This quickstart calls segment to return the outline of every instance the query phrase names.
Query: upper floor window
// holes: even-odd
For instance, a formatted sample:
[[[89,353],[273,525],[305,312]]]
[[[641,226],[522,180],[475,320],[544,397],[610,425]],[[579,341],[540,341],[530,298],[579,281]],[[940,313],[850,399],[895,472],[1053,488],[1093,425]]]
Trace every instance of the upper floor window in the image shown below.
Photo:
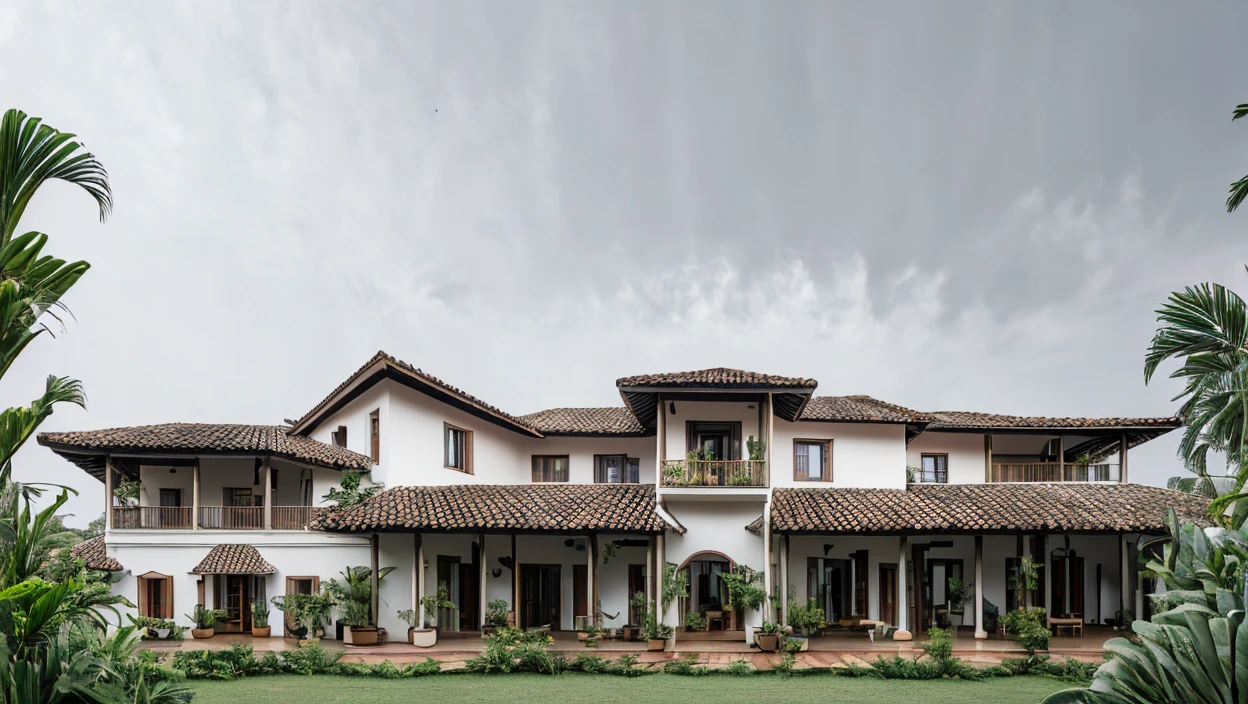
[[[343,448],[347,448],[347,427],[344,425],[340,425],[336,430],[332,432],[332,444],[336,447]]]
[[[444,423],[444,467],[473,474],[472,461],[472,431],[471,431]]]
[[[831,454],[832,440],[802,440],[795,440],[794,449],[794,481],[832,481]]]
[[[379,462],[380,452],[380,429],[379,408],[371,412],[369,417],[370,439],[370,451],[371,459],[375,462]]]
[[[569,482],[569,455],[532,455],[532,482]]]
[[[630,458],[625,455],[594,455],[594,483],[639,483],[639,471],[640,463],[638,458]]]
[[[948,458],[947,454],[924,454],[921,458],[921,464],[919,476],[917,480],[924,483],[947,483],[948,462]]]

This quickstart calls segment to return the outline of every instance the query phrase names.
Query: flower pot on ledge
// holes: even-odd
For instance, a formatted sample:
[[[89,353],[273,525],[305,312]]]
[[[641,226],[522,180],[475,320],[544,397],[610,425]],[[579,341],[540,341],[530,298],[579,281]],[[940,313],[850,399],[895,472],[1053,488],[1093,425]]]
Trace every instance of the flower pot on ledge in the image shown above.
[[[756,643],[761,651],[768,652],[775,652],[779,647],[779,636],[776,634],[760,634],[756,634]]]
[[[379,629],[375,626],[351,626],[346,630],[350,635],[350,639],[349,643],[356,646],[376,646],[379,642]]]
[[[215,629],[210,627],[208,628],[192,628],[191,631],[193,638],[198,639],[205,639],[213,637]]]
[[[252,636],[258,638],[268,638],[271,634],[271,626],[259,627],[252,626]]]
[[[650,651],[663,651],[666,644],[666,639],[647,639],[647,649]]]

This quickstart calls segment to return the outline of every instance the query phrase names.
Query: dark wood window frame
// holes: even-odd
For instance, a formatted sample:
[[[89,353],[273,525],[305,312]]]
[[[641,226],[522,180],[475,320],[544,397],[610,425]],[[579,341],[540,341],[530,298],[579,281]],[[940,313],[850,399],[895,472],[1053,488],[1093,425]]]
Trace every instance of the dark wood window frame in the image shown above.
[[[332,444],[336,447],[347,449],[347,426],[343,425],[339,425],[337,429],[332,432]]]
[[[380,452],[380,424],[379,409],[374,409],[369,416],[370,442],[370,447],[371,459],[375,462],[379,462]]]
[[[686,422],[686,451],[696,451],[701,449],[697,440],[698,436],[702,433],[727,436],[726,458],[721,456],[720,460],[742,460],[742,421],[705,421],[691,420]]]
[[[919,475],[918,479],[920,483],[948,483],[948,453],[922,453],[920,458]],[[925,461],[928,457],[935,458],[944,458],[944,469],[934,468],[930,478],[924,465]]]
[[[534,454],[531,459],[532,465],[531,482],[536,483],[567,483],[570,478],[570,455],[538,455]],[[557,470],[553,463],[558,460],[563,460],[564,465],[561,479]]]
[[[635,484],[640,483],[639,461],[635,458],[630,457],[625,453],[604,453],[593,455],[594,483],[606,483]],[[606,474],[600,470],[600,460],[607,458],[623,458],[620,468],[620,480],[616,482],[611,482]],[[638,468],[635,476],[630,477],[631,469],[635,464]]]
[[[832,459],[833,439],[803,438],[795,438],[793,446],[794,452],[794,481],[813,482],[831,482],[833,469]],[[809,467],[806,471],[806,476],[803,476],[799,466],[799,447],[804,444],[809,445],[814,444],[823,446],[823,458],[820,477],[813,479],[809,478]]]
[[[474,474],[473,467],[473,431],[444,422],[443,442],[444,450],[444,468],[462,472],[468,474]],[[463,441],[459,459],[462,466],[453,465],[450,450],[451,434],[452,430],[463,434]]]

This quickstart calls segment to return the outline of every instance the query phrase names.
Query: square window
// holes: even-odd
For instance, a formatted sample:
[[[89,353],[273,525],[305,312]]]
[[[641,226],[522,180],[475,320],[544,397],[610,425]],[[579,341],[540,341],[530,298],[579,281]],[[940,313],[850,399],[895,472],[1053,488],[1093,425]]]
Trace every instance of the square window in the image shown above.
[[[533,455],[532,460],[532,482],[569,482],[569,457],[565,455]]]
[[[832,440],[795,440],[794,465],[794,481],[819,481],[828,482],[832,481],[831,461],[832,447]]]
[[[919,478],[919,482],[928,483],[947,483],[948,457],[946,454],[924,454],[921,459],[921,469]]]
[[[472,432],[449,424],[444,424],[445,433],[444,440],[444,467],[472,474]]]

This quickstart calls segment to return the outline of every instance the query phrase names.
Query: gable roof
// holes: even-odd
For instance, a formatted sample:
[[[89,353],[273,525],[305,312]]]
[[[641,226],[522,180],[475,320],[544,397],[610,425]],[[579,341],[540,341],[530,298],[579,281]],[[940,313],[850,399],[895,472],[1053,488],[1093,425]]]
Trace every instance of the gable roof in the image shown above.
[[[1208,526],[1208,499],[1181,492],[1134,484],[913,484],[906,489],[808,488],[777,488],[773,494],[771,514],[772,531],[794,534],[865,535],[986,533],[1009,534],[1044,532],[1165,533],[1165,512],[1173,507],[1181,520]],[[761,517],[746,528],[759,533],[762,525]]]
[[[310,432],[316,425],[379,381],[388,378],[473,415],[511,430],[534,437],[541,437],[541,433],[518,418],[419,369],[382,351],[378,351],[373,357],[300,418],[291,429],[292,433],[301,435]]]
[[[287,426],[195,423],[168,423],[84,431],[50,432],[38,434],[38,442],[101,480],[108,454],[147,455],[158,457],[165,455],[211,455],[250,454],[277,457],[333,469],[369,470],[374,463],[369,457],[305,437],[289,435]]]
[[[713,389],[808,389],[813,390],[818,383],[815,379],[781,376],[720,367],[692,371],[638,375],[620,378],[616,381],[617,388],[690,388]]]
[[[505,485],[470,484],[449,486],[404,486],[388,489],[358,505],[322,514],[317,527],[330,532],[469,532],[473,533],[503,531],[573,533],[596,532],[656,533],[668,530],[683,532],[679,527],[669,525],[658,513],[654,486],[633,484],[539,484]]]
[[[264,559],[255,547],[249,544],[220,544],[213,547],[201,562],[192,570],[190,574],[209,575],[268,575],[276,572],[275,568]]]
[[[914,423],[927,422],[927,414],[889,403],[864,395],[850,396],[821,396],[811,397],[798,420],[805,421],[871,422],[888,423]]]
[[[558,408],[541,411],[520,417],[521,421],[538,430],[545,436],[575,436],[580,435],[639,436],[652,435],[653,431],[647,431],[627,407],[602,407],[600,408]]]
[[[87,539],[69,548],[71,556],[84,560],[87,569],[107,571],[121,571],[125,568],[114,558],[107,555],[106,548],[105,536],[101,535]]]

